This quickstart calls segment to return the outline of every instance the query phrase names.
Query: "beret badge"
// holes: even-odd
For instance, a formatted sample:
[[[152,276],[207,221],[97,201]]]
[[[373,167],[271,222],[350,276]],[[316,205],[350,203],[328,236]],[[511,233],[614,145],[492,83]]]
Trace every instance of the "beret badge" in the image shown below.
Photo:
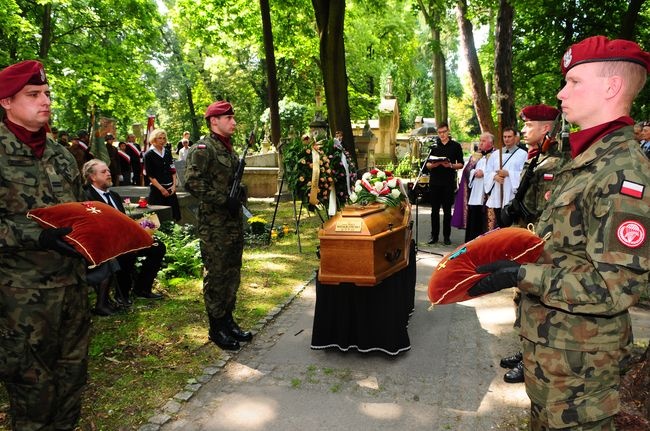
[[[573,49],[569,48],[564,55],[563,58],[564,67],[567,68],[571,64],[572,58],[572,50]]]

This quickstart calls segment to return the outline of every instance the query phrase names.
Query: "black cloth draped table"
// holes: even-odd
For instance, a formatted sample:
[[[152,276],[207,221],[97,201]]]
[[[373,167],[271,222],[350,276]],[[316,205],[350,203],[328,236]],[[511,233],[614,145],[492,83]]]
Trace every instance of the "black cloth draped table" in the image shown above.
[[[360,286],[350,283],[343,283],[336,285],[326,285],[316,281],[316,301],[311,344],[312,349],[338,348],[342,351],[353,349],[363,352],[379,351],[393,356],[411,349],[407,328],[409,318],[414,309],[416,270],[415,243],[411,242],[411,246],[408,266],[390,276],[374,286]]]

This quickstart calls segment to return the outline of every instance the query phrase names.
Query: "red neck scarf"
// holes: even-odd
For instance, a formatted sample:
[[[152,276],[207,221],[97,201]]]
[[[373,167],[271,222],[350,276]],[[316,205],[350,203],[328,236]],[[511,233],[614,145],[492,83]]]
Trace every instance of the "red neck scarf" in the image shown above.
[[[592,144],[608,134],[625,126],[634,125],[634,120],[628,116],[622,116],[613,121],[576,132],[570,134],[570,140],[571,154],[572,158],[576,157],[587,149]]]
[[[230,154],[231,152],[232,154],[233,148],[230,138],[225,137],[216,133],[217,132],[213,132],[212,136],[222,142]]]
[[[528,151],[528,160],[529,160],[535,157],[540,152],[539,148],[531,147]]]
[[[28,130],[23,127],[12,122],[6,117],[4,121],[8,129],[15,135],[18,140],[28,146],[32,151],[33,155],[37,158],[41,158],[45,149],[46,135],[45,127],[40,128],[36,133]]]

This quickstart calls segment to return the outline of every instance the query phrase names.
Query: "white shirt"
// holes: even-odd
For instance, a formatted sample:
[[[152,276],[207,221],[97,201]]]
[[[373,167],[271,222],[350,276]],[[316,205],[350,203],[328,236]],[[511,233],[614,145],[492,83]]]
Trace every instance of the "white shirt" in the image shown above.
[[[482,206],[484,203],[484,176],[479,178],[475,176],[475,175],[478,170],[482,170],[485,176],[485,173],[488,157],[487,155],[483,155],[476,164],[474,169],[470,171],[468,184],[470,188],[470,194],[468,200],[468,205],[478,205]],[[491,156],[491,152],[489,155]]]
[[[179,151],[179,159],[182,160],[186,160],[187,155],[189,150],[189,147],[182,147]]]
[[[494,151],[488,160],[485,171],[484,186],[484,191],[489,194],[486,206],[490,208],[501,208],[513,199],[520,182],[521,173],[528,156],[526,151],[515,145],[506,153],[508,149],[504,147],[503,150],[498,150]],[[503,169],[508,171],[509,175],[504,179],[503,188],[504,197],[501,201],[501,186],[494,179],[499,168],[499,151],[503,151],[502,157]]]

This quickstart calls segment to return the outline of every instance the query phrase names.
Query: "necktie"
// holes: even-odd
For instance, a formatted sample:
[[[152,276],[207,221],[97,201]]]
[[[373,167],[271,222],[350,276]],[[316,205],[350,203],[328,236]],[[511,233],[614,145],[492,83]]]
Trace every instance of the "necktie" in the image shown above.
[[[115,208],[115,206],[111,198],[111,196],[109,192],[104,192],[104,194],[107,204]]]

